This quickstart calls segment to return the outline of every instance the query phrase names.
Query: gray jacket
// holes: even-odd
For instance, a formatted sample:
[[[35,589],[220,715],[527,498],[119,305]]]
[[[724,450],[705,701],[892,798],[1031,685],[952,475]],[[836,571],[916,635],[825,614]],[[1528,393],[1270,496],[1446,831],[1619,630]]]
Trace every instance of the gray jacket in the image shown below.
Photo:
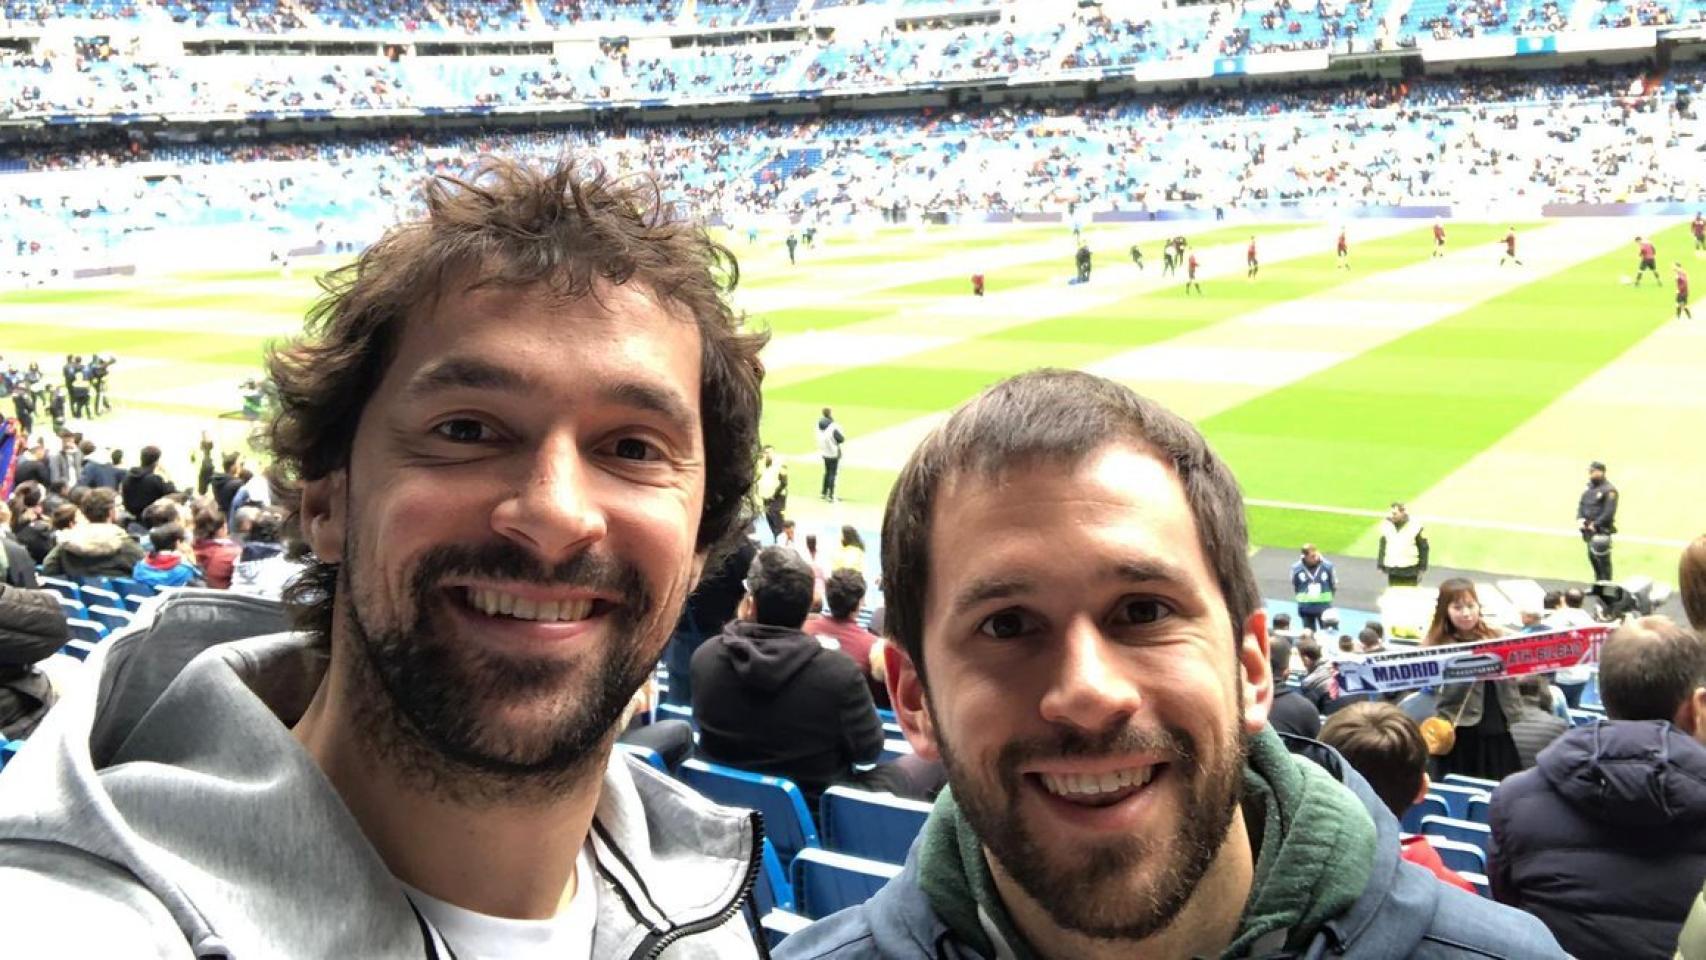
[[[1508,725],[1516,720],[1524,709],[1526,702],[1522,697],[1516,680],[1480,680],[1475,682],[1446,684],[1436,691],[1436,715],[1461,727],[1478,726],[1483,718],[1486,692],[1489,688],[1494,691]]]
[[[0,779],[0,888],[6,891],[6,953],[22,957],[424,958],[430,955],[421,925],[403,892],[333,788],[289,731],[324,676],[325,657],[299,635],[279,634],[213,646],[190,663],[106,756],[90,750],[90,734],[113,691],[107,683],[87,683],[61,701]],[[608,763],[591,837],[597,858],[598,924],[593,952],[598,957],[724,958],[760,955],[741,912],[757,874],[760,829],[754,815],[711,805],[682,785],[617,755]],[[99,652],[86,668],[107,668]]]

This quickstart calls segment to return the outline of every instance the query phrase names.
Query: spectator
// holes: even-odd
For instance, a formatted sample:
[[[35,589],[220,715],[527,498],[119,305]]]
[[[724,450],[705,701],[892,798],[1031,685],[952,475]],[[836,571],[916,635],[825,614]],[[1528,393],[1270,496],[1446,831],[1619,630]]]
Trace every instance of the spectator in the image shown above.
[[[669,677],[668,702],[689,707],[692,702],[692,657],[706,639],[718,635],[734,617],[745,593],[744,578],[758,552],[758,543],[752,536],[744,537],[736,549],[707,570],[687,600],[664,653],[664,664]]]
[[[62,449],[47,458],[48,476],[47,484],[51,488],[57,488],[63,485],[66,489],[75,484],[81,476],[83,464],[83,456],[76,437],[68,431],[61,431],[60,436]]]
[[[1518,752],[1521,768],[1526,770],[1534,766],[1540,753],[1570,728],[1567,718],[1560,718],[1551,708],[1552,690],[1544,678],[1525,678],[1517,683],[1522,701],[1510,724],[1511,738]]]
[[[57,699],[52,682],[35,664],[59,650],[69,639],[67,620],[55,594],[50,591],[27,589],[0,584],[0,735],[8,739],[23,739],[30,735]]]
[[[203,506],[194,513],[194,553],[196,566],[201,570],[207,586],[214,589],[229,589],[237,565],[243,548],[229,537],[224,520],[216,508]]]
[[[18,543],[25,547],[34,564],[41,564],[55,545],[51,523],[42,508],[46,492],[41,484],[32,481],[16,486],[10,505],[12,519],[11,526],[12,532]]]
[[[1656,615],[1622,625],[1605,641],[1600,654],[1600,687],[1609,720],[1571,730],[1540,754],[1537,767],[1509,779],[1493,794],[1490,886],[1496,898],[1540,917],[1570,954],[1583,958],[1670,958],[1683,922],[1706,876],[1706,643],[1689,629]]]
[[[1706,633],[1706,535],[1702,535],[1691,542],[1685,550],[1679,563],[1679,591],[1686,616],[1692,628],[1698,632]]]
[[[840,569],[831,574],[825,584],[826,604],[829,616],[814,613],[805,621],[804,632],[821,640],[831,640],[858,665],[865,676],[877,706],[886,708],[888,701],[886,688],[873,676],[871,654],[878,638],[859,624],[856,618],[867,592],[864,575],[855,569]]]
[[[839,782],[916,797],[928,791],[895,764],[884,764],[860,775],[854,767],[878,762],[885,738],[862,670],[847,657],[826,648],[802,631],[812,604],[813,573],[794,551],[774,546],[760,550],[747,575],[747,592],[738,618],[694,653],[692,664],[693,713],[700,726],[700,748],[709,759],[751,771],[789,778],[799,786],[812,808],[826,787]]]
[[[123,452],[119,449],[114,449],[109,452],[109,463],[102,464],[92,459],[94,445],[91,443],[85,457],[84,465],[80,481],[82,485],[92,488],[102,487],[115,490],[119,490],[125,476],[125,470],[122,466]]]
[[[156,589],[197,585],[201,582],[200,570],[186,560],[182,551],[186,534],[182,526],[174,520],[151,529],[149,536],[152,549],[134,568],[133,578]]]
[[[210,490],[222,516],[230,517],[232,513],[231,508],[233,499],[238,491],[252,476],[247,477],[243,475],[241,455],[235,451],[227,451],[222,458],[223,471],[210,480]]]
[[[1441,760],[1442,771],[1501,781],[1522,766],[1508,725],[1521,711],[1522,702],[1515,680],[1479,680],[1447,684],[1440,688],[1435,705],[1437,717],[1455,728],[1454,746]],[[1502,632],[1484,621],[1472,581],[1454,577],[1441,584],[1432,621],[1421,645],[1425,648],[1458,643],[1468,643],[1498,637]]]
[[[36,563],[28,551],[15,537],[11,521],[11,510],[6,502],[0,500],[0,580],[10,586],[31,589],[37,588]]]
[[[50,575],[73,578],[94,577],[129,577],[145,556],[143,548],[112,520],[117,497],[111,490],[101,489],[92,492],[86,501],[84,517],[88,521],[72,528],[67,532],[64,541],[52,549],[43,561],[42,571]]]
[[[1265,625],[1235,479],[1191,424],[1120,385],[1077,371],[1039,370],[998,383],[958,409],[920,443],[896,479],[882,527],[884,580],[893,643],[885,647],[897,716],[914,748],[944,758],[954,788],[938,799],[904,868],[868,901],[787,938],[778,957],[811,958],[1317,956],[1559,956],[1555,943],[1535,919],[1453,889],[1399,860],[1398,826],[1363,780],[1328,754],[1332,769],[1292,753],[1266,723],[1272,688]]]
[[[51,478],[47,463],[44,445],[38,440],[30,445],[26,454],[17,461],[14,471],[13,482],[14,492],[30,482],[38,483],[44,490],[48,485]]]
[[[1365,655],[1372,655],[1386,652],[1383,641],[1383,633],[1379,626],[1371,622],[1363,627],[1359,632],[1357,640],[1360,654]]]
[[[1321,730],[1320,740],[1338,751],[1369,784],[1394,817],[1401,820],[1407,811],[1426,797],[1432,784],[1427,774],[1428,752],[1417,724],[1399,708],[1386,702],[1355,702],[1330,718]],[[1426,869],[1445,882],[1473,894],[1473,885],[1445,866],[1425,835],[1413,834],[1401,839],[1401,858]]]
[[[274,510],[260,510],[242,544],[242,552],[233,574],[230,590],[235,592],[275,598],[282,597],[286,589],[304,568],[300,560],[289,557],[282,539],[285,518]]]
[[[1329,705],[1336,697],[1336,682],[1332,663],[1310,631],[1304,631],[1296,646],[1305,673],[1299,692],[1316,707],[1318,713],[1325,713]]]
[[[1292,683],[1289,675],[1292,647],[1288,640],[1275,636],[1270,639],[1269,651],[1273,678],[1274,696],[1269,715],[1269,723],[1277,732],[1316,739],[1321,729],[1321,717],[1317,706],[1301,693],[1297,684]]]
[[[123,481],[120,489],[125,510],[131,515],[139,517],[148,506],[173,491],[175,487],[158,473],[158,465],[161,455],[160,448],[150,445],[141,450],[138,465],[132,468]]]
[[[844,525],[841,529],[840,545],[829,568],[831,573],[838,570],[852,570],[862,574],[865,568],[865,556],[863,540],[856,528],[850,525]]]

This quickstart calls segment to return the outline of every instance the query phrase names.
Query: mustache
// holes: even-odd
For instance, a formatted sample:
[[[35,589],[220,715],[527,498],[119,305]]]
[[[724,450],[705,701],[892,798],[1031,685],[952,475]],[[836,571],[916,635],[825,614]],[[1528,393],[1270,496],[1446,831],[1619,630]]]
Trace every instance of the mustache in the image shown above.
[[[635,567],[589,549],[549,568],[531,553],[511,541],[499,541],[475,546],[451,544],[435,547],[421,557],[412,579],[414,596],[423,597],[450,577],[477,577],[529,583],[543,587],[576,587],[621,597],[620,607],[632,615],[651,609],[651,593]]]
[[[1068,758],[1079,759],[1138,753],[1156,753],[1176,757],[1185,769],[1193,769],[1197,758],[1196,745],[1193,737],[1184,731],[1172,728],[1144,730],[1120,723],[1092,733],[1070,728],[1058,728],[1051,735],[1008,743],[1002,749],[998,760],[1001,770],[1014,771],[1021,765],[1035,760]]]

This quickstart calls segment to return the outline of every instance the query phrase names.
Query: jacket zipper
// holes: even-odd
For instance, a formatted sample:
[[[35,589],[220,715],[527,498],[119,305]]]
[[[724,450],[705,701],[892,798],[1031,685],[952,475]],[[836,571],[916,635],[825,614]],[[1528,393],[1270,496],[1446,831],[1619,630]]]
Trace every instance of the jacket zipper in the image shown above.
[[[763,832],[762,815],[755,811],[749,813],[754,834],[746,873],[737,896],[715,914],[706,918],[677,926],[661,934],[653,934],[640,944],[631,956],[630,960],[656,960],[667,947],[681,938],[714,929],[726,923],[750,897],[756,884],[759,872],[762,868]],[[759,943],[760,954],[767,955],[767,950]],[[756,935],[761,939],[764,933],[760,929]]]

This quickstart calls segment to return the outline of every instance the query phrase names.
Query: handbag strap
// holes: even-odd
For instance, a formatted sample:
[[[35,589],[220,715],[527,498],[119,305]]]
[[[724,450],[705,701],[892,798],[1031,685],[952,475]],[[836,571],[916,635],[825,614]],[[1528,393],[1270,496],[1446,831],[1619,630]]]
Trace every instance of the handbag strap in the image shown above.
[[[1483,681],[1478,679],[1473,682],[1470,690],[1465,696],[1456,714],[1452,720],[1452,725],[1455,729],[1459,724],[1460,720],[1467,708],[1467,705],[1470,698]]]

